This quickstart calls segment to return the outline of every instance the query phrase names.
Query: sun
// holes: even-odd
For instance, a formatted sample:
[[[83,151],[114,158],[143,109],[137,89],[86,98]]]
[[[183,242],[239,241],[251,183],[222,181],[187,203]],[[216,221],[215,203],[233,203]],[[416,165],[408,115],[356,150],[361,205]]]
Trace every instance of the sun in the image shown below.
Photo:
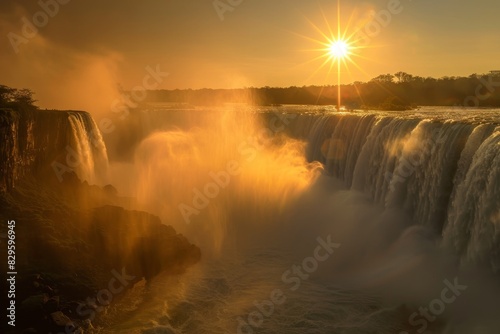
[[[337,0],[337,13],[336,18],[326,14],[322,9],[321,12],[325,26],[322,29],[316,22],[311,20],[306,17],[305,19],[318,34],[319,38],[310,37],[299,34],[298,35],[317,45],[317,48],[308,49],[305,51],[312,51],[319,54],[305,63],[306,64],[317,62],[320,64],[307,80],[311,79],[317,74],[326,69],[324,72],[327,79],[336,72],[337,100],[337,109],[341,111],[341,87],[342,83],[341,78],[341,73],[346,73],[351,74],[351,65],[361,72],[367,74],[357,62],[357,58],[370,59],[360,54],[361,50],[367,48],[359,34],[361,28],[355,28],[351,26],[354,21],[355,12],[353,12],[347,21],[346,25],[341,25],[340,4],[341,0]]]
[[[342,40],[338,40],[330,43],[329,50],[328,50],[331,57],[335,58],[336,59],[340,59],[348,57],[350,55],[350,51],[351,47],[346,41]]]
[[[316,38],[305,35],[297,34],[317,46],[304,51],[313,51],[318,55],[306,62],[306,64],[319,61],[319,65],[310,77],[312,77],[322,70],[326,68],[326,77],[329,77],[331,73],[335,71],[339,73],[342,69],[350,73],[352,66],[361,71],[364,72],[357,62],[360,58],[367,59],[359,53],[368,46],[362,45],[358,33],[360,29],[351,27],[354,17],[354,12],[350,17],[345,27],[341,24],[340,9],[340,5],[338,5],[337,12],[337,18],[330,18],[322,11],[325,27],[321,28],[317,23],[305,18],[320,37]],[[332,22],[336,23],[333,26]]]

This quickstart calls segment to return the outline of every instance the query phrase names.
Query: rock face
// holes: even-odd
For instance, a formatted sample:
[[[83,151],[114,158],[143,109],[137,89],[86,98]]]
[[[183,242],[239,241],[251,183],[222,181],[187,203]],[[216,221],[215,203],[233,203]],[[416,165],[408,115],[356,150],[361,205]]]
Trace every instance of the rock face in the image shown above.
[[[77,330],[91,326],[95,320],[98,324],[99,318],[84,316],[90,314],[100,315],[104,305],[88,304],[88,298],[94,298],[103,289],[109,289],[110,278],[125,279],[121,284],[128,289],[143,278],[149,281],[160,273],[179,274],[200,260],[200,250],[171,227],[163,224],[158,217],[145,212],[128,210],[118,206],[108,205],[92,208],[94,203],[103,202],[112,203],[116,198],[106,189],[80,182],[76,179],[69,183],[57,184],[50,196],[39,190],[45,185],[38,183],[22,182],[2,199],[0,203],[7,216],[16,216],[16,232],[24,237],[15,246],[19,258],[17,264],[21,273],[18,277],[19,292],[16,296],[20,302],[17,325],[21,328],[35,328],[39,333],[62,332],[68,323],[72,322]],[[80,201],[83,196],[88,200],[83,207]],[[72,193],[67,191],[67,187],[72,188]],[[91,321],[87,326],[84,321]]]
[[[116,206],[105,206],[94,209],[92,216],[89,237],[89,243],[93,245],[96,259],[100,260],[106,267],[116,269],[127,268],[127,271],[140,278],[150,279],[164,271],[171,273],[181,273],[189,266],[199,261],[201,256],[200,249],[187,241],[185,237],[179,234],[170,226],[163,225],[158,217],[145,212],[127,210]]]
[[[73,325],[73,324],[70,318],[68,317],[63,313],[59,311],[57,311],[50,314],[51,319],[55,325],[59,327],[64,328],[69,325]]]
[[[89,113],[81,111],[70,111],[38,110],[32,109],[22,110],[0,109],[0,191],[4,192],[14,187],[17,181],[25,176],[48,176],[61,181],[67,172],[72,171],[76,173],[80,179],[93,183],[103,181],[107,168],[107,155],[105,146],[100,133],[94,121]]]
[[[200,250],[172,228],[162,224],[159,218],[145,212],[127,210],[115,205],[124,203],[113,185],[108,185],[103,188],[91,184],[96,182],[103,184],[108,163],[106,149],[99,132],[90,114],[82,112],[0,109],[0,206],[6,218],[16,218],[16,235],[23,236],[16,240],[16,265],[19,287],[15,298],[20,301],[16,328],[40,333],[63,332],[69,324],[74,324],[76,333],[85,328],[91,328],[94,318],[82,317],[80,307],[94,311],[87,301],[109,285],[110,277],[118,278],[125,272],[137,281],[143,278],[150,280],[161,272],[176,274],[181,273],[189,266],[200,261]],[[5,224],[0,224],[0,233],[5,234]],[[126,283],[127,288],[134,285]]]

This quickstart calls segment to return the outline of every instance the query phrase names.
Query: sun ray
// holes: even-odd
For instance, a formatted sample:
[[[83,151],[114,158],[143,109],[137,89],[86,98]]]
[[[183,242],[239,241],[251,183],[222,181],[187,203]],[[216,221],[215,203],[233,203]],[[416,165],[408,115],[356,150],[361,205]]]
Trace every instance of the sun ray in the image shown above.
[[[323,9],[321,9],[321,13],[328,30],[329,34],[329,36],[333,36],[333,30],[332,30],[329,22]]]
[[[342,39],[350,41],[351,37],[355,34],[354,33],[350,35],[347,38],[346,36],[348,33],[350,29],[351,24],[354,18],[354,11],[349,17],[349,18],[345,27],[344,32],[342,36]]]
[[[357,11],[353,11],[346,19],[344,24],[342,20],[340,0],[337,0],[336,9],[336,14],[333,19],[329,19],[329,15],[320,6],[319,10],[320,14],[320,20],[324,22],[322,27],[308,18],[304,16],[305,21],[307,22],[319,38],[302,35],[294,32],[294,34],[310,42],[314,43],[318,46],[300,50],[303,51],[319,53],[318,55],[299,65],[314,63],[318,63],[318,66],[306,80],[307,81],[321,73],[325,73],[325,80],[336,76],[337,96],[337,109],[340,110],[341,106],[341,94],[340,90],[342,82],[341,80],[342,71],[351,76],[353,68],[367,76],[371,75],[360,66],[361,61],[372,61],[374,60],[360,54],[365,50],[374,47],[373,45],[366,45],[364,39],[360,33],[364,26],[354,26]]]

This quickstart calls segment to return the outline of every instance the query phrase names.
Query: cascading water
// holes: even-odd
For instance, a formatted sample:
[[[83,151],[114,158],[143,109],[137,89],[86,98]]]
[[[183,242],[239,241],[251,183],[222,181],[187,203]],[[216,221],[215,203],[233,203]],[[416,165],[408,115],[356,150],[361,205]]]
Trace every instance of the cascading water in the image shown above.
[[[454,249],[464,263],[479,263],[489,265],[494,273],[500,272],[500,232],[499,228],[500,218],[500,126],[492,131],[492,126],[478,126],[470,137],[467,144],[468,150],[463,151],[461,159],[464,171],[458,174],[459,179],[448,210],[447,224],[443,234],[443,241]],[[473,148],[477,148],[472,155]],[[469,166],[465,173],[465,166]]]
[[[108,161],[106,147],[100,132],[92,117],[90,115],[82,113],[71,113],[68,117],[70,128],[71,141],[67,150],[69,151],[74,150],[74,156],[78,159],[74,163],[74,169],[79,178],[92,184],[98,183],[101,184],[106,181],[106,177],[108,165]]]
[[[158,215],[202,248],[203,263],[176,283],[167,277],[143,291],[139,290],[121,305],[135,305],[126,320],[116,314],[109,319],[112,325],[103,332],[126,331],[134,333],[188,333],[209,332],[232,333],[392,333],[425,331],[408,318],[412,311],[439,296],[444,281],[457,277],[470,288],[438,320],[426,323],[436,332],[470,333],[479,328],[500,328],[488,311],[497,307],[498,285],[465,270],[476,267],[494,276],[500,268],[498,223],[500,219],[500,152],[499,119],[494,111],[447,111],[433,110],[402,114],[388,113],[335,113],[312,107],[253,108],[249,112],[171,111],[157,112],[139,123],[142,140],[135,145],[134,160],[129,165],[111,166],[113,182],[120,188],[120,180],[127,176],[127,194],[137,196],[139,207]],[[341,245],[328,260],[301,273],[293,271],[310,262],[319,241],[328,239]],[[286,302],[271,308],[267,302],[276,288],[285,294]],[[473,312],[471,321],[456,321]],[[238,173],[227,172],[237,166]]]
[[[498,254],[499,236],[495,229],[499,215],[500,168],[498,122],[443,121],[399,116],[343,115],[330,114],[317,116],[308,136],[309,160],[318,160],[324,163],[327,173],[340,179],[353,189],[371,194],[372,199],[388,208],[403,208],[413,219],[413,223],[431,228],[443,236],[443,242],[452,246],[465,261],[490,263],[494,272],[498,272],[500,258]],[[297,117],[297,124],[307,122],[308,115]]]
[[[4,137],[1,154],[4,159],[2,163],[0,190],[7,190],[15,187],[16,182],[24,176],[35,176],[63,181],[68,172],[75,172],[82,181],[101,184],[106,183],[106,177],[108,161],[106,147],[97,126],[89,113],[78,111],[60,111],[44,110],[24,111],[2,110],[1,119],[2,133]]]

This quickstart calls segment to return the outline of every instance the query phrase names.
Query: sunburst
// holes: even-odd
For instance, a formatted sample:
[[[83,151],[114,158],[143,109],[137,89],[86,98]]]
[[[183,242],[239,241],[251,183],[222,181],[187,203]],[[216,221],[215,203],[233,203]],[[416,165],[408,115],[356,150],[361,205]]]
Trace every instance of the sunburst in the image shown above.
[[[351,46],[346,42],[342,40],[340,40],[333,42],[330,46],[329,51],[330,55],[334,57],[335,59],[339,58],[343,58],[349,55]]]
[[[350,28],[353,18],[352,14],[344,28],[341,24],[340,7],[340,0],[337,3],[336,31],[333,30],[330,21],[322,10],[322,15],[327,28],[326,32],[320,28],[310,20],[306,18],[310,25],[318,32],[321,37],[320,40],[305,36],[301,36],[320,46],[310,50],[320,54],[308,62],[322,61],[321,65],[312,73],[311,77],[315,75],[328,65],[328,78],[335,67],[337,71],[337,109],[340,110],[341,106],[341,71],[343,67],[350,73],[349,65],[352,65],[364,72],[356,61],[356,58],[365,58],[360,55],[360,51],[367,46],[359,46],[358,30]]]

